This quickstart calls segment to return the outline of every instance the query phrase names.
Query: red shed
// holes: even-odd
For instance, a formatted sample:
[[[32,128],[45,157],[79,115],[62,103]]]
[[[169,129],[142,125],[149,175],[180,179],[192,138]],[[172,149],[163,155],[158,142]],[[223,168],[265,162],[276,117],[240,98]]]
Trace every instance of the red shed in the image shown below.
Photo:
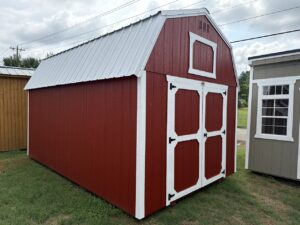
[[[28,151],[31,158],[49,167],[79,185],[117,206],[139,219],[143,218],[186,195],[235,172],[236,162],[236,111],[237,79],[230,45],[205,9],[163,11],[131,25],[110,33],[51,57],[43,60],[26,87],[29,92],[29,142]]]

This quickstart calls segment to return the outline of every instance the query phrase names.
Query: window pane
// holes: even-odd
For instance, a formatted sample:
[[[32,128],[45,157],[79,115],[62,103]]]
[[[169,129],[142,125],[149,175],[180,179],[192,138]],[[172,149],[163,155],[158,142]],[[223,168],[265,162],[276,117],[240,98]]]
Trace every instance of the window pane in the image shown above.
[[[277,126],[276,128],[275,126],[275,132],[273,132],[277,135],[286,135],[287,133],[287,128],[285,127],[281,127]]]
[[[282,86],[276,86],[276,95],[278,95],[282,94]]]
[[[287,119],[283,118],[275,118],[275,125],[278,126],[287,126]]]
[[[283,94],[289,94],[289,85],[284,85],[283,88]]]
[[[263,107],[274,107],[274,100],[263,100]]]
[[[275,93],[275,86],[270,86],[269,91],[269,95],[274,95]]]
[[[288,107],[289,101],[288,99],[277,99],[276,102],[275,107]]]
[[[269,93],[269,86],[264,86],[263,89],[263,95],[268,95]]]
[[[274,123],[275,119],[273,118],[262,118],[262,125],[274,125]]]
[[[288,108],[275,108],[275,116],[288,116]]]
[[[262,133],[267,134],[273,134],[274,127],[272,126],[262,126]]]
[[[267,116],[274,116],[274,108],[262,108],[262,115]]]

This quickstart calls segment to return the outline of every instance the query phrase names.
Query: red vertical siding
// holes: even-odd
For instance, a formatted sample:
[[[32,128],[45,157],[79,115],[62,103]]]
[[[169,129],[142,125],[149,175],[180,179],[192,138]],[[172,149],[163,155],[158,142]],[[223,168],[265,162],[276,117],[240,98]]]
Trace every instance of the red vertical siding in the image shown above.
[[[195,185],[197,182],[199,178],[199,165],[200,167],[199,158],[199,144],[197,140],[193,140],[189,141],[179,142],[176,146],[174,150],[175,151],[174,176],[174,187],[177,192],[183,191],[184,190]]]
[[[34,90],[30,91],[29,121],[30,130],[29,137],[30,157],[46,165],[74,182],[123,209],[125,211],[133,215],[135,214],[135,177],[136,155],[136,129],[137,81],[135,77],[115,79]]]
[[[147,85],[146,120],[146,159],[145,202],[145,214],[146,216],[159,209],[165,206],[166,192],[166,144],[167,114],[167,86],[166,77],[159,74],[147,73]]]
[[[220,174],[222,167],[222,140],[221,136],[213,136],[215,137],[210,137],[206,140],[205,145],[205,175],[206,179],[208,179]]]
[[[166,75],[171,75],[186,78],[222,84],[229,86],[228,93],[227,122],[227,145],[226,174],[230,176],[234,171],[235,124],[236,82],[231,54],[229,48],[213,27],[209,24],[209,29],[204,29],[203,23],[210,24],[205,16],[167,19],[164,25],[149,59],[146,66],[147,74],[147,102],[146,117],[147,121],[146,130],[146,163],[145,214],[148,215],[157,210],[165,206],[166,194],[166,146],[167,102],[167,86]],[[189,62],[189,31],[204,37],[212,41],[217,43],[217,60],[216,79],[207,78],[192,74],[188,74]],[[202,60],[200,66],[209,70],[211,66],[210,59]],[[200,48],[199,51],[204,50]]]
[[[194,134],[198,132],[199,128],[199,118],[200,100],[198,92],[189,90],[178,90],[175,96],[175,130],[178,136],[179,135],[183,135]]]

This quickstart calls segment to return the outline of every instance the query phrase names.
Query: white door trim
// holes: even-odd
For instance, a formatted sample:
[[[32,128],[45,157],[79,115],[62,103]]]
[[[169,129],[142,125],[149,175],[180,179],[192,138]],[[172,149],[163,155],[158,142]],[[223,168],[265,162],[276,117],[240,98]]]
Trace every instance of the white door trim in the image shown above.
[[[202,155],[202,161],[201,165],[202,169],[201,168],[202,176],[201,174],[202,182],[202,187],[203,187],[221,178],[226,176],[226,151],[227,119],[227,99],[228,87],[219,87],[214,85],[213,87],[209,87],[205,84],[203,92],[203,106],[202,119],[203,119],[202,123],[203,127],[202,126],[203,133],[208,134],[203,139],[201,151]],[[206,142],[209,137],[214,137],[217,136],[221,136],[222,140],[222,162],[220,174],[211,178],[207,179],[206,180],[205,173],[205,151],[206,153],[205,144]],[[223,98],[223,115],[222,126],[220,130],[208,132],[206,129],[206,97],[208,93],[214,93],[221,94]]]
[[[167,75],[168,87],[167,122],[167,158],[166,191],[167,189],[166,198],[166,205],[169,205],[173,201],[182,197],[220,178],[226,176],[222,172],[226,167],[226,138],[227,116],[227,100],[228,86],[212,83],[199,81],[190,79],[174,77],[174,76]],[[210,179],[205,179],[205,163],[204,150],[206,138],[203,138],[206,131],[204,128],[204,105],[205,100],[204,93],[220,93],[223,97],[223,121],[221,130],[206,133],[208,137],[217,136],[221,135],[223,148],[222,151],[222,169],[219,175]],[[185,140],[197,140],[199,144],[199,178],[196,184],[189,188],[179,192],[176,192],[174,186],[174,149],[177,143]],[[189,135],[178,136],[175,131],[175,95],[178,89],[197,91],[200,97],[199,114],[199,129],[197,133]],[[169,194],[175,194],[170,200],[169,198]],[[171,136],[172,140],[168,140]],[[221,133],[224,131],[225,129],[225,133]]]

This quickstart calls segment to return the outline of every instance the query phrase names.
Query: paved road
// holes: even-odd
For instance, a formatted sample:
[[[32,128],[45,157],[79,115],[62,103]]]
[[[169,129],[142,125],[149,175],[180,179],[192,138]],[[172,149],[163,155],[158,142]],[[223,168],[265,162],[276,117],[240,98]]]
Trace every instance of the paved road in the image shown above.
[[[246,142],[247,136],[247,131],[248,130],[244,129],[237,128],[237,140],[242,142]]]

